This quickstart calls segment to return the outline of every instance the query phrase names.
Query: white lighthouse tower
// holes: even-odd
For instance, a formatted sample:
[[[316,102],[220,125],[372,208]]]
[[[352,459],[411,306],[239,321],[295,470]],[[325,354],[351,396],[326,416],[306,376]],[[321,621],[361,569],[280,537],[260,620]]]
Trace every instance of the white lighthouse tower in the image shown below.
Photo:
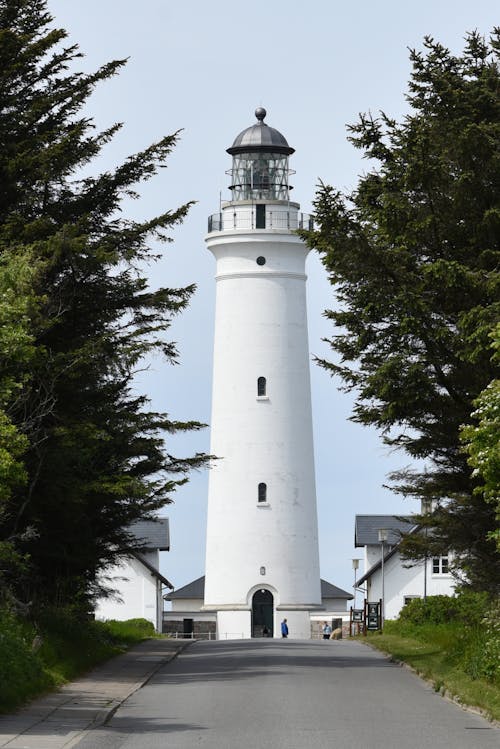
[[[290,201],[289,158],[294,151],[280,132],[265,123],[266,110],[256,109],[257,122],[239,134],[227,152],[232,155],[231,200],[221,204],[220,212],[210,217],[206,243],[216,260],[216,305],[210,452],[218,457],[209,474],[204,610],[217,612],[217,636],[224,639],[269,635],[280,637],[280,622],[286,617],[291,637],[310,638],[310,613],[321,608],[321,601],[307,326],[305,261],[309,251],[294,230],[309,225],[298,203]]]

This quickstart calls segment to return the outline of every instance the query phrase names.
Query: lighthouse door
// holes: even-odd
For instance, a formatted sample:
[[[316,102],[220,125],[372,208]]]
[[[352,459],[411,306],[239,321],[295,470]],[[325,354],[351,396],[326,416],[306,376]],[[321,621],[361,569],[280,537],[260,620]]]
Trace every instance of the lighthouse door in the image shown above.
[[[253,595],[252,602],[252,637],[273,637],[274,602],[272,593],[268,590],[260,589]]]

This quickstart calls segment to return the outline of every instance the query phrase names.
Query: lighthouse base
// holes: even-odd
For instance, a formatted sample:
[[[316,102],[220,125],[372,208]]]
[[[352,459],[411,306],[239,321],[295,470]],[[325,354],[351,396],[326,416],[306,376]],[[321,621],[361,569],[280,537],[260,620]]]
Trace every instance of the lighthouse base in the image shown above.
[[[251,614],[250,610],[219,610],[217,613],[217,639],[246,639],[251,637]]]
[[[321,603],[306,603],[284,602],[277,605],[274,598],[267,589],[258,588],[247,603],[240,602],[231,604],[212,603],[207,605],[204,601],[205,578],[201,577],[182,588],[169,594],[166,599],[172,602],[172,610],[163,612],[163,632],[176,636],[187,636],[199,639],[220,639],[281,638],[281,622],[286,618],[289,631],[289,639],[300,640],[316,639],[322,637],[321,628],[326,620],[332,624],[339,620],[349,623],[349,613],[347,609],[347,602],[352,600],[353,595],[321,579]]]
[[[217,639],[227,640],[232,639],[248,639],[254,637],[270,636],[276,638],[281,638],[281,622],[286,618],[289,631],[288,639],[311,639],[310,609],[298,610],[294,608],[287,609],[281,606],[274,613],[274,620],[272,630],[268,627],[267,634],[262,632],[262,628],[257,626],[252,627],[252,618],[251,611],[237,610],[217,610]],[[321,607],[310,607],[317,609]]]
[[[280,638],[281,636],[281,622],[286,618],[289,633],[287,639],[294,639],[307,640],[311,639],[310,615],[309,610],[298,610],[294,609],[288,610],[280,606],[280,610],[276,612],[274,632],[274,636]]]

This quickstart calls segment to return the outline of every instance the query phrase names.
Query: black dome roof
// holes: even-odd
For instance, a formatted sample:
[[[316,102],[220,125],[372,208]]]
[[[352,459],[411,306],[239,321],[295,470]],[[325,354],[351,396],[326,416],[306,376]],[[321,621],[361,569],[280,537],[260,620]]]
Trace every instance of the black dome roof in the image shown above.
[[[263,121],[267,113],[264,108],[258,107],[255,112],[258,122],[242,131],[235,139],[232,146],[226,150],[230,155],[252,151],[271,152],[285,154],[289,155],[294,153],[294,149],[289,146],[284,136],[277,130],[269,126]]]

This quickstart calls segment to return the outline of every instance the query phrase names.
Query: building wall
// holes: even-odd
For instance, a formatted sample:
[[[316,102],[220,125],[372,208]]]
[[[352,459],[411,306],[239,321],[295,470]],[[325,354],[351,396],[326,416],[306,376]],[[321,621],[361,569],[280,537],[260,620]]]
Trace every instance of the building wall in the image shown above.
[[[381,544],[371,544],[364,547],[365,552],[364,553],[364,572],[368,571],[369,569],[381,559]],[[385,544],[385,550],[386,554],[390,551],[392,547]]]
[[[185,616],[181,616],[172,619],[169,611],[166,619],[164,614],[162,632],[164,634],[180,638],[184,637],[185,629],[184,619],[192,619],[192,637],[195,639],[216,639],[216,621],[214,616],[212,619],[204,618],[194,612],[192,617],[188,616],[190,612],[184,612]]]
[[[199,612],[203,604],[203,599],[175,599],[171,601],[172,606],[171,611],[173,612],[181,611],[184,612],[192,611],[190,612]]]
[[[250,605],[253,592],[262,586],[273,593],[275,605],[300,604],[320,604],[320,585],[306,311],[305,264],[307,250],[297,236],[283,232],[257,231],[253,233],[222,232],[208,237],[208,246],[217,259],[217,284],[211,441],[211,452],[221,458],[210,470],[207,529],[205,604],[216,607],[223,605]],[[267,395],[261,399],[257,394],[257,380],[261,375],[267,379]],[[261,482],[267,484],[267,501],[258,503],[258,486]],[[255,264],[258,256],[266,257],[266,265]]]
[[[251,612],[232,611],[220,612],[202,611],[203,599],[173,599],[172,604],[172,610],[163,612],[163,632],[172,636],[180,637],[184,630],[184,619],[193,619],[193,636],[203,639],[213,638],[216,632],[216,621],[218,617],[220,634],[221,639],[238,639],[242,637],[251,637],[250,627],[251,623]],[[349,623],[349,615],[346,599],[323,599],[322,603],[324,610],[319,613],[274,611],[274,637],[281,638],[280,624],[283,618],[287,617],[290,630],[290,639],[317,639],[322,625],[326,618],[331,622],[342,620],[344,636],[348,635]]]
[[[322,598],[322,605],[327,612],[339,612],[341,611],[346,612],[352,604],[352,601],[344,599],[330,598]]]
[[[224,611],[217,611],[217,639],[247,639],[251,637],[251,611]]]
[[[156,630],[160,632],[161,624],[159,613],[162,609],[161,591],[156,578],[134,557],[128,559],[124,559],[122,563],[106,570],[106,579],[100,578],[103,583],[117,590],[117,594],[113,598],[99,599],[96,606],[95,613],[96,618],[102,620],[113,619],[123,621],[134,618],[143,618],[152,622]],[[154,554],[148,556],[148,561],[154,558]]]
[[[425,575],[423,562],[410,568],[403,567],[409,562],[403,561],[397,551],[384,565],[385,613],[385,619],[396,619],[405,603],[405,597],[424,597]],[[428,559],[427,564],[427,595],[454,595],[454,578],[449,574],[432,574],[432,559]],[[382,572],[380,568],[370,577],[368,589],[368,600],[374,602],[382,598]]]

